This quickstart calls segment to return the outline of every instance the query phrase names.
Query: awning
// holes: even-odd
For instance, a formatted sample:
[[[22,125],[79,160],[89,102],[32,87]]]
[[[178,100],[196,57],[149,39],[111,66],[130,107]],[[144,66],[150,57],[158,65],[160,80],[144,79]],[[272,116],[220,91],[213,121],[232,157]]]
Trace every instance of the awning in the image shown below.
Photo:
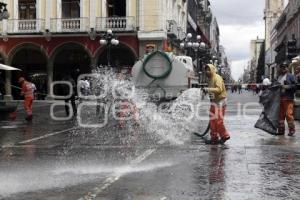
[[[17,70],[22,71],[20,69],[6,65],[2,64],[0,64],[0,70],[11,71]]]

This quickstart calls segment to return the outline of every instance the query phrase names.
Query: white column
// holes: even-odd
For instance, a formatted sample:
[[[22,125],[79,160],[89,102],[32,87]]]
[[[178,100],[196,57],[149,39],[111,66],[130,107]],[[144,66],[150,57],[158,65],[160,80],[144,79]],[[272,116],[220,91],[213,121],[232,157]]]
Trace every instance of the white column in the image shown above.
[[[80,0],[80,17],[84,17],[85,15],[84,11],[84,7],[85,3],[83,2],[86,0]]]
[[[145,16],[144,9],[144,0],[140,0],[139,6],[138,10],[139,8],[139,16],[136,17],[139,17],[139,26],[141,31],[144,31],[145,30],[144,23],[144,14]]]
[[[14,0],[13,3],[14,8],[13,9],[14,13],[13,11],[13,18],[15,19],[19,19],[19,10],[18,6],[19,8],[18,4],[18,0]]]
[[[42,17],[42,12],[41,14],[42,10],[42,6],[41,8],[42,5],[41,0],[37,0],[36,3],[36,19],[41,19]],[[37,31],[41,30],[42,26],[41,28],[41,22],[42,21],[38,20],[36,26],[36,31]]]
[[[131,2],[130,4],[131,0],[126,0],[126,16],[132,16],[131,11]]]
[[[52,1],[54,0],[46,0],[46,6],[45,13],[46,11],[45,16],[45,29],[49,29],[50,31],[51,27],[51,21],[52,5]]]
[[[96,0],[90,0],[90,10],[89,8],[90,12],[89,16],[90,18],[90,26],[91,28],[95,28],[96,26],[96,5],[97,7],[96,3],[97,4]]]
[[[131,0],[126,0],[126,16],[124,17],[133,16],[131,12],[131,2],[130,4]],[[127,19],[126,22],[126,30],[132,26],[133,21],[131,19]]]
[[[12,100],[12,96],[11,81],[11,71],[6,71],[5,81],[5,85],[6,95],[4,97],[5,100]]]
[[[36,3],[36,18],[39,19],[41,18],[41,0],[37,0]]]
[[[56,14],[57,18],[62,18],[62,0],[57,0],[57,13]]]
[[[53,58],[49,58],[48,60],[47,67],[47,92],[48,94],[46,98],[48,100],[52,100],[52,98],[50,93],[51,85],[53,81],[53,73],[54,69],[53,62],[51,59]]]
[[[85,18],[85,1],[87,0],[80,0],[80,19],[81,17],[80,22],[80,30],[83,31],[85,30],[86,24],[85,24],[86,22],[84,16]]]
[[[13,15],[13,19],[19,19],[19,7],[18,0],[14,0],[13,3],[14,3],[13,6],[14,6],[13,11],[14,9]],[[17,20],[13,22],[13,28],[14,29],[10,29],[13,30],[14,32],[18,32],[18,22]],[[8,24],[11,26],[12,24]]]
[[[106,4],[106,0],[102,0],[102,16],[100,17],[107,17],[107,9],[105,8],[107,8]]]
[[[57,32],[61,32],[62,28],[62,24],[61,20],[62,16],[62,0],[57,0],[57,11],[56,15],[57,21],[57,29],[56,27]]]

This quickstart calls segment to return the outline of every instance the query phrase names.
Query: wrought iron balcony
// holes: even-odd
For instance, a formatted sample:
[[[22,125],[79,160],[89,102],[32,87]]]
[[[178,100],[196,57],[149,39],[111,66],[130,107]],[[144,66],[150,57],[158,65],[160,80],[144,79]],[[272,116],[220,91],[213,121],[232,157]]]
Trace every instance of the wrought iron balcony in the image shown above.
[[[89,29],[89,18],[72,18],[68,19],[60,18],[53,18],[55,19],[51,19],[51,32],[66,33],[83,32],[87,32]]]
[[[106,31],[109,29],[111,29],[113,31],[120,31],[124,32],[135,31],[136,29],[135,17],[99,17],[97,18],[96,19],[96,30],[99,31]]]
[[[15,34],[34,33],[39,33],[44,32],[45,28],[45,20],[43,19],[27,19],[23,20],[15,19],[10,19],[8,20],[7,21],[7,28],[6,32],[11,34]]]

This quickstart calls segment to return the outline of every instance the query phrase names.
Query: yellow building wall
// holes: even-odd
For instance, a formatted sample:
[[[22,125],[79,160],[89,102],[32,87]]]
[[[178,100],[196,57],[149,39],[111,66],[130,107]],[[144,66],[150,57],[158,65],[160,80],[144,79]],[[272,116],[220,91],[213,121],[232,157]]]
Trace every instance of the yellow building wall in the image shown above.
[[[96,17],[101,17],[102,7],[102,1],[101,0],[97,0],[96,3],[96,7],[97,5],[96,10]]]
[[[142,31],[150,31],[157,30],[160,28],[156,25],[158,25],[159,18],[158,13],[158,1],[156,0],[148,0],[144,1],[144,6],[142,9],[141,15],[143,15],[144,21],[142,22],[144,25],[144,30]]]
[[[52,8],[51,12],[52,10],[51,14],[51,18],[57,18],[57,14],[56,16],[57,12],[57,0],[53,0],[51,1],[52,3],[51,8]]]
[[[90,0],[83,0],[84,2],[83,1],[84,6],[84,10],[83,17],[89,17],[90,15]]]
[[[45,19],[46,15],[46,0],[40,0],[41,2],[40,1],[41,5],[41,10],[40,15],[41,13],[40,18]]]
[[[8,11],[10,14],[10,19],[13,19],[14,15],[13,17],[14,11],[13,4],[13,0],[5,0],[7,1],[3,1],[7,3],[7,7]]]
[[[131,3],[130,7],[131,5],[130,10],[130,14],[129,12],[128,16],[132,16],[136,17],[137,13],[136,15],[137,7],[137,0],[130,0],[131,2],[129,3]]]

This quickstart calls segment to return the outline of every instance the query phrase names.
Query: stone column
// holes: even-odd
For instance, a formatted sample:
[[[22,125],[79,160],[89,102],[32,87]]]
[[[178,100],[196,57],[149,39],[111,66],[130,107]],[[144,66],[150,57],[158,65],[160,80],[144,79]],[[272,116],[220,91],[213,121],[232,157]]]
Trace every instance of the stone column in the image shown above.
[[[5,81],[5,85],[6,95],[4,97],[5,100],[10,100],[14,99],[12,97],[11,80],[11,71],[6,71]]]
[[[97,57],[95,56],[96,57],[92,57],[91,60],[91,70],[93,70],[97,68],[98,67],[97,64]]]
[[[53,99],[50,93],[52,82],[53,84],[53,73],[54,69],[53,71],[54,65],[53,67],[53,62],[49,57],[47,65],[47,88],[48,94],[46,98],[47,100],[51,100]]]

